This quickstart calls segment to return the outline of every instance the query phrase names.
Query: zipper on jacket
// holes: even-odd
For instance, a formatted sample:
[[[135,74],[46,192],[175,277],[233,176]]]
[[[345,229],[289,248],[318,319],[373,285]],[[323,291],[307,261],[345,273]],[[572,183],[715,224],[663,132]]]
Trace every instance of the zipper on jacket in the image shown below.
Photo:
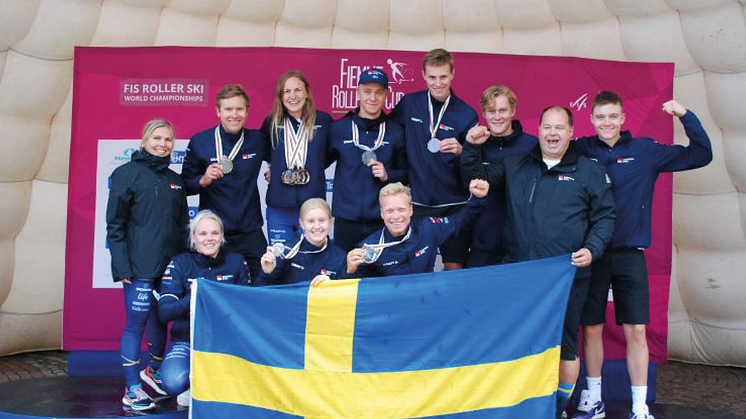
[[[533,199],[536,187],[540,174],[536,176],[535,175],[530,195],[529,202],[529,203],[533,203]]]

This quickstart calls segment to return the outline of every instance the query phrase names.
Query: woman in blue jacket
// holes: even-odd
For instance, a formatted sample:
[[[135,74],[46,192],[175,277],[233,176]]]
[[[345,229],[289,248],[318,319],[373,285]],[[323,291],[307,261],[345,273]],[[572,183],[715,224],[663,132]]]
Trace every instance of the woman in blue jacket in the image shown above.
[[[328,203],[321,198],[313,198],[308,200],[301,206],[299,223],[303,230],[303,235],[291,248],[278,243],[269,247],[261,259],[262,272],[255,285],[269,285],[290,284],[313,279],[316,275],[323,274],[333,279],[346,277],[346,253],[331,241],[328,236],[333,220]]]
[[[281,242],[285,244],[295,243],[299,235],[299,210],[302,203],[311,198],[325,198],[326,182],[325,178],[327,138],[332,120],[329,114],[317,110],[311,92],[310,84],[302,72],[295,70],[287,72],[280,77],[277,86],[276,96],[271,113],[264,121],[261,130],[271,143],[270,159],[271,173],[266,199],[267,208],[266,213],[269,243]]]
[[[221,247],[224,242],[224,230],[222,220],[214,213],[208,210],[202,210],[192,222],[190,229],[190,244],[191,252],[181,254],[172,259],[164,274],[161,296],[158,302],[158,311],[161,319],[165,322],[173,321],[169,349],[161,368],[163,388],[169,395],[178,395],[177,400],[178,404],[188,406],[190,397],[189,386],[190,358],[190,321],[191,283],[199,279],[242,285],[247,285],[251,282],[247,265],[242,255],[235,253],[226,253],[221,251]]]
[[[120,350],[126,381],[123,404],[135,410],[146,410],[156,407],[152,399],[142,388],[140,378],[160,394],[166,394],[160,387],[160,375],[158,371],[165,349],[167,328],[158,318],[153,290],[158,290],[160,280],[169,259],[185,249],[188,217],[185,189],[180,176],[168,168],[171,161],[170,157],[174,146],[174,130],[172,125],[164,119],[155,119],[145,123],[140,149],[133,154],[131,161],[114,170],[110,180],[110,191],[107,208],[107,240],[111,255],[113,280],[122,282],[124,291],[126,315],[126,325],[121,337]],[[150,354],[149,366],[138,376],[141,344],[146,325]]]

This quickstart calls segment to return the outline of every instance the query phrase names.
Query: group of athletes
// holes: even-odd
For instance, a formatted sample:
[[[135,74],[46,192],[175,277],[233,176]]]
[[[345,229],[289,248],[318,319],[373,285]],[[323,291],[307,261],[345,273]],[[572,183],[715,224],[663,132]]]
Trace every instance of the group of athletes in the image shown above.
[[[189,142],[181,176],[168,169],[174,144],[174,127],[164,119],[153,119],[144,126],[140,150],[112,174],[107,214],[107,228],[114,280],[123,282],[127,320],[120,351],[127,382],[122,403],[137,411],[156,407],[141,382],[160,395],[177,395],[178,404],[189,405],[189,321],[190,285],[196,278],[257,287],[311,280],[313,287],[326,280],[433,272],[438,248],[446,270],[510,263],[568,254],[577,268],[566,310],[562,338],[556,415],[563,417],[579,373],[578,334],[581,324],[588,389],[582,391],[575,418],[605,418],[605,408],[601,397],[602,335],[608,290],[613,286],[616,322],[624,326],[632,397],[631,419],[652,419],[646,404],[648,356],[645,326],[649,321],[649,286],[643,250],[650,246],[651,218],[654,185],[659,173],[687,170],[704,166],[712,160],[711,142],[696,116],[674,100],[662,104],[662,111],[679,118],[691,143],[687,146],[660,144],[649,138],[635,138],[621,127],[626,122],[622,99],[611,91],[600,91],[593,100],[591,120],[597,135],[573,140],[573,114],[566,106],[552,105],[542,111],[537,137],[527,133],[515,117],[517,97],[507,86],[489,86],[479,104],[487,126],[479,125],[477,112],[455,95],[450,86],[455,74],[452,54],[437,48],[424,55],[422,74],[428,89],[405,95],[388,115],[382,110],[389,92],[387,75],[379,69],[367,69],[360,75],[357,91],[359,107],[337,120],[315,107],[309,82],[301,71],[288,71],[279,78],[273,108],[259,130],[244,128],[251,100],[240,85],[226,85],[216,95],[217,126],[195,134]],[[264,160],[269,163],[266,215],[269,244],[265,238],[257,180]],[[332,208],[324,200],[326,189],[325,168],[336,161]],[[199,195],[201,212],[189,224],[186,195]],[[146,328],[150,358],[146,369],[139,367],[139,346]],[[170,346],[166,352],[166,325],[173,321]],[[334,223],[334,242],[328,237]]]

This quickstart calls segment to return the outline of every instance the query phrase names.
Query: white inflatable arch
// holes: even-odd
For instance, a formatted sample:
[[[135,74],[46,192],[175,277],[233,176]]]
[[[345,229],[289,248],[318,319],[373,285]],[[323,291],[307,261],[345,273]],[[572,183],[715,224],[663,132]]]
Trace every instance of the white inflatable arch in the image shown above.
[[[714,143],[715,162],[703,169],[674,176],[674,270],[670,310],[670,357],[688,361],[722,365],[746,365],[746,118],[743,101],[746,96],[746,21],[744,0],[243,0],[0,0],[0,354],[60,347],[62,306],[73,57],[74,46],[196,45],[201,46],[282,46],[426,50],[439,46],[455,51],[575,56],[619,60],[676,62],[675,96],[700,116]],[[686,141],[677,123],[676,142]]]

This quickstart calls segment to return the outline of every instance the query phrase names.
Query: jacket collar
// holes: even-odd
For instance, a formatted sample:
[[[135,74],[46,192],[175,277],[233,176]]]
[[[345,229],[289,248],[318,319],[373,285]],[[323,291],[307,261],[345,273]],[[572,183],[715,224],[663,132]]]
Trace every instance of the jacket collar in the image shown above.
[[[136,161],[144,164],[156,171],[160,171],[166,169],[170,164],[171,160],[170,156],[162,157],[154,156],[143,149],[135,151],[132,155],[132,161]]]
[[[216,258],[213,258],[199,253],[195,251],[192,252],[195,261],[197,265],[201,268],[213,268],[219,266],[223,264],[225,260],[225,252],[221,249],[218,254]]]
[[[578,154],[572,141],[571,140],[568,148],[559,163],[551,169],[547,169],[546,165],[543,160],[543,156],[541,150],[540,145],[537,145],[529,154],[534,161],[539,164],[542,169],[542,172],[550,171],[570,172],[575,170],[575,166],[578,160]]]
[[[523,130],[521,122],[517,120],[512,120],[511,125],[513,132],[506,136],[494,136],[490,135],[488,141],[494,141],[502,143],[507,144],[512,142],[523,134]]]

